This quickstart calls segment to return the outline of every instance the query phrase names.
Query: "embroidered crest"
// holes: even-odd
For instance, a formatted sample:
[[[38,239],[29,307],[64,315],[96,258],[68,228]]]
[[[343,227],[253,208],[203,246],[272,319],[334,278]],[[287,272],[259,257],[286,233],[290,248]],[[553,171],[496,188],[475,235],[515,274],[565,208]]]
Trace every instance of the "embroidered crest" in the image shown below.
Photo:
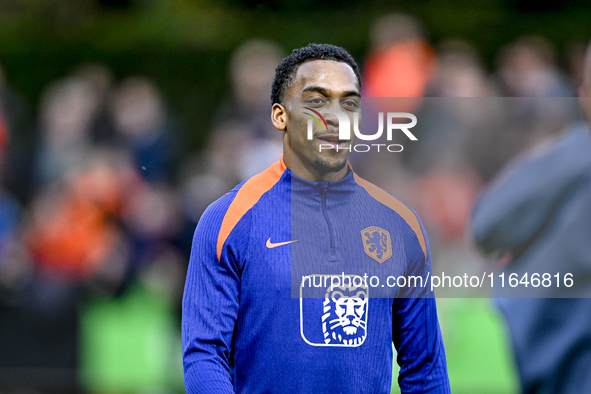
[[[376,226],[371,226],[361,231],[364,249],[366,254],[380,264],[392,256],[392,246],[390,234],[388,231]]]

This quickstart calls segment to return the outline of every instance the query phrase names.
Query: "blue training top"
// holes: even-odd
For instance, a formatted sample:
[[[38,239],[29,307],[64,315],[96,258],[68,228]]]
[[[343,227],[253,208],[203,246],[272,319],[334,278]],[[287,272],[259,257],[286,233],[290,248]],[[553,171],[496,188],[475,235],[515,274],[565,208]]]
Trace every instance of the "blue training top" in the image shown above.
[[[432,269],[428,240],[418,216],[401,201],[349,171],[345,178],[336,182],[308,182],[291,173],[281,160],[268,169],[244,182],[208,207],[196,229],[184,293],[182,330],[185,385],[188,393],[390,393],[392,378],[392,342],[397,349],[400,368],[399,383],[403,393],[450,393],[444,349],[437,317],[435,300],[427,282]],[[425,281],[424,286],[390,287],[387,276],[412,276]],[[326,274],[349,276],[349,283],[336,284],[326,281]],[[378,277],[369,283],[359,279],[364,275]]]

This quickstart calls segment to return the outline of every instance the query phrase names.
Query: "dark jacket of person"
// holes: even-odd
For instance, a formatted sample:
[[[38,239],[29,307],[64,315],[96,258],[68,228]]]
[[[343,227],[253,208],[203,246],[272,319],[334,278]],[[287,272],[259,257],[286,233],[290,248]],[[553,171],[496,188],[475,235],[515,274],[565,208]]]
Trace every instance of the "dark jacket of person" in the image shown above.
[[[551,145],[531,153],[512,165],[484,193],[475,206],[472,221],[473,232],[478,245],[487,253],[510,256],[510,261],[499,274],[505,273],[505,288],[497,281],[492,289],[497,303],[507,322],[524,393],[591,393],[591,167],[591,134],[587,125],[577,125]],[[522,284],[512,288],[508,283],[509,275],[514,274],[520,280],[526,272],[530,281],[533,273],[552,275],[550,281],[533,289],[531,282],[527,288]],[[573,286],[567,287],[570,282],[564,280],[567,273],[572,274]]]

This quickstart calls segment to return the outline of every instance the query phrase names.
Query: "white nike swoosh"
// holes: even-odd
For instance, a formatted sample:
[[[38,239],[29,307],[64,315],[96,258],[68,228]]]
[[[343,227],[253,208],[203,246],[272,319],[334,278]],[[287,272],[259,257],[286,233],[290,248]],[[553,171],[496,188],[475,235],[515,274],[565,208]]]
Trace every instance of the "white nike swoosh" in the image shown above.
[[[271,249],[276,247],[286,245],[295,242],[299,241],[297,240],[288,241],[284,242],[274,243],[271,242],[271,238],[269,238],[266,243],[266,247]]]

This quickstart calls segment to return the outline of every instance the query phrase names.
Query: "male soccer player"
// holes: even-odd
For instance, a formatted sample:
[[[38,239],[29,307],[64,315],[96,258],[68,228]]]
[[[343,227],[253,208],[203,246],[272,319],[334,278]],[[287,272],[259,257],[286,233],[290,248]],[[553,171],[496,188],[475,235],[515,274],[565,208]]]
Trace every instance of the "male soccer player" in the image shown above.
[[[398,297],[374,298],[367,280],[336,284],[324,281],[320,298],[304,298],[303,292],[309,290],[309,281],[322,282],[327,273],[344,272],[348,278],[360,279],[364,271],[426,278],[431,269],[431,259],[427,237],[417,215],[401,201],[357,176],[347,163],[352,141],[338,140],[338,116],[325,112],[325,125],[316,125],[310,140],[307,134],[307,114],[324,110],[339,110],[351,117],[360,105],[360,81],[358,68],[352,57],[341,47],[312,44],[294,51],[278,65],[272,89],[271,123],[283,133],[284,153],[279,161],[263,172],[242,183],[211,205],[202,216],[195,233],[183,304],[183,347],[185,386],[189,393],[390,393],[392,378],[392,342],[396,346],[401,369],[398,380],[403,392],[446,393],[450,391],[443,345],[436,313],[435,301],[427,286],[399,289]],[[300,273],[308,277],[308,288],[301,276],[300,297],[293,297],[292,285]]]

